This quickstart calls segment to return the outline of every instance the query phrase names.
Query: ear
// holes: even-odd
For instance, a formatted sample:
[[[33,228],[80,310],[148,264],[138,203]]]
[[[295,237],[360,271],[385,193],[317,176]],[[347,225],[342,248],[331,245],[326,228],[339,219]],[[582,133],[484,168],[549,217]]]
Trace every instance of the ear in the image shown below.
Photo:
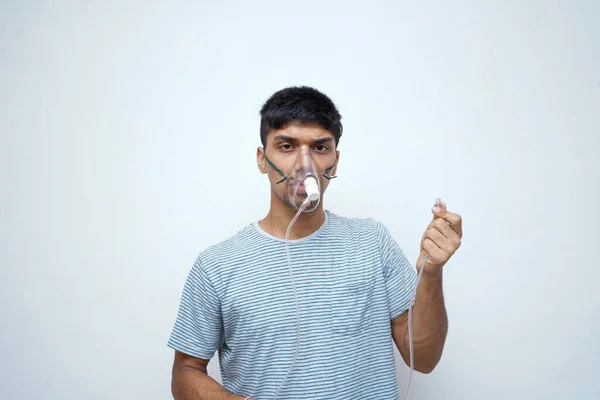
[[[259,146],[257,149],[257,165],[259,170],[262,174],[266,174],[267,172],[266,158],[265,157],[264,148],[263,148]]]

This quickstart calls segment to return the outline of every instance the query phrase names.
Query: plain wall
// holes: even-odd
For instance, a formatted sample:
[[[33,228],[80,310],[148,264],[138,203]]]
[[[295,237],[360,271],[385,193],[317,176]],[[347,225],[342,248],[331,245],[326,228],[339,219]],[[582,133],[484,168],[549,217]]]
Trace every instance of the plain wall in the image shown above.
[[[333,181],[324,199],[326,208],[348,217],[374,217],[384,222],[413,262],[417,258],[420,238],[431,218],[430,209],[437,196],[464,218],[464,245],[445,267],[445,292],[451,327],[442,361],[431,375],[416,375],[412,399],[600,399],[599,209],[600,149],[600,4],[596,1],[439,1],[416,2],[274,1],[230,2],[104,1],[3,1],[0,6],[0,399],[170,399],[170,377],[173,353],[166,345],[175,318],[184,281],[198,253],[267,214],[269,183],[256,167],[260,105],[275,91],[289,85],[311,85],[330,95],[342,112],[345,131],[340,144],[339,178]],[[404,393],[409,369],[398,361],[399,388]],[[210,374],[220,380],[216,359],[209,365]],[[367,179],[371,187],[364,192],[354,182]]]

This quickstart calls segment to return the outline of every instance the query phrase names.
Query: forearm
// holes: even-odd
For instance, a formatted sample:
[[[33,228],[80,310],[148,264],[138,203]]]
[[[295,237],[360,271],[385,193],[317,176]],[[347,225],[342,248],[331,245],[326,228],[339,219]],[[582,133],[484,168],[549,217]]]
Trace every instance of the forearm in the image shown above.
[[[443,294],[442,273],[441,269],[436,272],[430,273],[426,270],[421,277],[413,309],[413,345],[415,369],[425,373],[431,372],[435,367],[441,358],[448,330],[448,321]],[[404,348],[409,349],[408,328],[404,335]],[[406,350],[403,356],[409,364],[409,354]]]
[[[228,391],[216,381],[204,372],[197,369],[189,368],[183,368],[173,374],[172,391],[175,400],[244,400],[246,396],[237,395]]]

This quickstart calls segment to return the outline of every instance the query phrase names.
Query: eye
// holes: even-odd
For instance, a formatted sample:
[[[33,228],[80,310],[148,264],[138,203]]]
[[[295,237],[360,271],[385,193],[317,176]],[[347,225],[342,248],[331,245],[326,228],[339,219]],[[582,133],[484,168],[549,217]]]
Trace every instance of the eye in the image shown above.
[[[315,147],[317,151],[322,152],[326,152],[328,150],[327,146],[323,145],[318,145]]]
[[[293,149],[291,145],[286,143],[287,144],[283,144],[279,146],[280,149],[286,151]]]

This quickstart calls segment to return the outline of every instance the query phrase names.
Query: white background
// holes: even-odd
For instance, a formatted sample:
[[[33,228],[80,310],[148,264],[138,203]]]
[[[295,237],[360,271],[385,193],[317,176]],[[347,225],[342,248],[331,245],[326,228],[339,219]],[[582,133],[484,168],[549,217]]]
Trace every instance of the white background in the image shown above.
[[[413,263],[436,196],[464,218],[464,245],[446,267],[445,282],[450,329],[443,359],[433,374],[416,376],[412,399],[600,399],[600,297],[598,293],[600,144],[600,4],[596,1],[501,1],[347,2],[337,1],[168,2],[146,1],[2,1],[0,8],[0,324],[0,399],[168,399],[173,352],[165,346],[174,321],[184,280],[198,253],[267,214],[269,194],[268,183],[255,166],[255,150],[259,143],[259,107],[275,91],[289,85],[312,85],[332,97],[342,113],[345,131],[340,144],[339,175],[325,196],[325,207],[344,216],[376,217],[386,223]],[[404,394],[408,369],[398,361],[399,387]],[[220,380],[216,360],[209,367],[210,374]],[[367,180],[369,188],[353,184]]]

